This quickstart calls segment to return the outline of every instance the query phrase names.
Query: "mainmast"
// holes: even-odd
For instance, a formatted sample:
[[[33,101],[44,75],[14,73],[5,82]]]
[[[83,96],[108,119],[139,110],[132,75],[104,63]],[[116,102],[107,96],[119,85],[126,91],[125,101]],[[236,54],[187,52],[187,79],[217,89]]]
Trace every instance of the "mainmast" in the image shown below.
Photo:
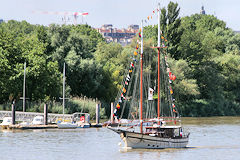
[[[141,52],[140,63],[141,67],[140,72],[140,133],[143,133],[143,118],[142,114],[143,108],[142,103],[143,105],[143,20],[141,23],[141,29],[140,27],[141,31]]]
[[[161,108],[160,104],[161,100],[160,99],[160,52],[161,42],[160,33],[161,35],[160,30],[160,3],[158,3],[158,47],[157,45],[158,53],[158,124],[160,124],[160,106]]]

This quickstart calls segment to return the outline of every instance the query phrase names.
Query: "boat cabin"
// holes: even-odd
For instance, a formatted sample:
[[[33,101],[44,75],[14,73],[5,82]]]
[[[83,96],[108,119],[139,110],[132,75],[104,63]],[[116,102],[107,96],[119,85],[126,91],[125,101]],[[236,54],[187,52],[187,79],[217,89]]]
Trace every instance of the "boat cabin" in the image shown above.
[[[75,122],[89,123],[90,121],[90,114],[88,113],[74,113],[72,117],[72,121]]]
[[[35,116],[32,122],[33,125],[43,125],[44,123],[44,117],[42,116]]]
[[[151,136],[156,136],[166,138],[181,138],[182,136],[182,127],[180,126],[164,126],[155,125],[146,127],[145,126],[146,130],[145,134],[147,134]]]

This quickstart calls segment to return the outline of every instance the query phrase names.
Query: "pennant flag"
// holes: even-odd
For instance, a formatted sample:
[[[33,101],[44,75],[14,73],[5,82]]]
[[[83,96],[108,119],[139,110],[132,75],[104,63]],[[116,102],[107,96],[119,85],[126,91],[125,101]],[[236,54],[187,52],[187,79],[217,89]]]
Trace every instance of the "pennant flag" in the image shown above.
[[[122,103],[122,99],[120,97],[118,101],[120,103]]]
[[[133,67],[134,67],[134,64],[131,62],[130,66]]]
[[[119,102],[116,106],[117,109],[121,109],[120,108]]]
[[[173,73],[172,76],[172,80],[175,81],[176,77]]]
[[[153,10],[153,15],[155,12],[155,10]]]
[[[138,61],[134,58],[131,59],[136,62]]]
[[[114,112],[115,115],[117,113],[117,109],[115,109]]]
[[[175,108],[175,104],[172,104],[172,107]]]
[[[133,71],[130,69],[129,72],[130,73]]]
[[[164,39],[163,35],[162,37],[161,35],[161,39]]]
[[[123,99],[127,99],[126,98],[123,94],[122,92],[121,96]]]
[[[139,31],[139,36],[141,39],[141,33]]]
[[[136,57],[138,53],[135,51],[134,54]]]
[[[149,21],[149,16],[147,18]]]
[[[123,87],[123,92],[126,93],[126,89],[124,88]]]
[[[151,18],[152,20],[152,15]]]
[[[129,82],[125,81],[125,85],[128,85],[128,83]]]
[[[173,91],[170,85],[169,89],[170,87],[170,94],[173,94]]]
[[[176,110],[174,108],[173,111],[174,112],[176,113]]]
[[[166,38],[165,41],[166,42],[167,42]]]
[[[139,47],[138,43],[136,46],[136,49],[140,48]]]

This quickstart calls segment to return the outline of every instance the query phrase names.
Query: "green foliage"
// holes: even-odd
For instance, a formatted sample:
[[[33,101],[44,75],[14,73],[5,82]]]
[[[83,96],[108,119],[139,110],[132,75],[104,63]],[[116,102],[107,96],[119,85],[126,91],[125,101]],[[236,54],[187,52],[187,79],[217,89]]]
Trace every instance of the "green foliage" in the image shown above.
[[[27,108],[28,111],[42,111],[44,102],[49,102],[51,112],[62,113],[62,108],[59,97],[62,97],[62,77],[63,63],[66,62],[66,97],[80,97],[97,98],[102,102],[101,117],[104,118],[105,114],[110,115],[110,102],[114,101],[121,86],[124,76],[128,71],[129,65],[136,43],[134,42],[129,46],[122,47],[121,45],[114,43],[107,44],[101,35],[94,29],[87,25],[59,25],[53,24],[49,26],[31,25],[25,21],[19,22],[11,20],[11,21],[0,23],[0,97],[1,109],[9,110],[11,101],[15,99],[19,110],[22,109],[22,101],[19,100],[22,95],[24,68],[24,62],[27,62],[26,75],[26,97],[30,98]],[[240,95],[239,91],[240,75],[240,34],[235,34],[231,29],[227,28],[224,22],[211,15],[204,15],[196,14],[181,18],[179,17],[180,9],[177,3],[170,2],[167,7],[161,9],[161,23],[162,35],[168,40],[163,43],[169,48],[161,50],[161,53],[168,54],[169,63],[171,70],[177,77],[173,85],[174,92],[174,96],[176,100],[176,106],[180,109],[182,116],[205,116],[228,115],[240,115]],[[153,26],[148,26],[144,27],[144,60],[152,62],[151,66],[145,66],[144,74],[156,74],[156,59],[151,58],[151,55],[155,55],[156,51],[150,47],[157,44],[157,25]],[[66,112],[70,113],[83,111],[90,112],[92,117],[95,113],[95,101],[90,101],[88,107],[84,101],[75,99],[66,102]]]
[[[120,89],[121,83],[123,79],[123,75],[125,70],[124,63],[122,63],[122,55],[126,57],[126,56],[128,53],[128,51],[124,50],[123,52],[123,48],[120,44],[114,43],[108,43],[110,44],[104,43],[99,43],[99,44],[95,53],[94,52],[94,57],[96,61],[98,64],[103,66],[103,70],[108,81],[109,82],[104,82],[104,86],[107,86],[105,94],[108,94],[108,98],[111,100],[114,100],[116,96],[118,89]]]

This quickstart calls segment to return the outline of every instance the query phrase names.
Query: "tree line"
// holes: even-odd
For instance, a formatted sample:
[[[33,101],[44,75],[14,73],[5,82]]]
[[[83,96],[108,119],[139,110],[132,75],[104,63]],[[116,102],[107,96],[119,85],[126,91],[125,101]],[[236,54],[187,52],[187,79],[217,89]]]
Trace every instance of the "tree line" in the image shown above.
[[[60,101],[59,99],[62,95],[62,77],[63,63],[66,62],[66,96],[71,97],[81,97],[96,98],[101,101],[107,115],[110,113],[110,102],[114,101],[121,86],[123,78],[136,45],[134,39],[132,44],[124,47],[116,43],[106,43],[103,37],[94,29],[88,25],[62,25],[52,24],[48,26],[36,25],[29,24],[25,21],[20,22],[12,20],[0,24],[0,103],[5,103],[14,100],[19,100],[22,95],[24,68],[24,62],[27,62],[26,77],[26,96],[32,101]],[[179,15],[180,9],[177,3],[170,2],[166,8],[162,8],[161,17],[161,25],[162,35],[168,40],[164,44],[169,47],[163,50],[168,56],[170,66],[172,71],[177,77],[173,87],[177,105],[182,116],[206,116],[229,115],[240,115],[240,51],[240,35],[233,32],[230,28],[226,27],[226,23],[211,15],[204,15],[196,14],[180,18]],[[148,26],[144,27],[144,42],[146,47],[145,51],[149,50],[150,46],[157,43],[157,25],[153,26]]]

